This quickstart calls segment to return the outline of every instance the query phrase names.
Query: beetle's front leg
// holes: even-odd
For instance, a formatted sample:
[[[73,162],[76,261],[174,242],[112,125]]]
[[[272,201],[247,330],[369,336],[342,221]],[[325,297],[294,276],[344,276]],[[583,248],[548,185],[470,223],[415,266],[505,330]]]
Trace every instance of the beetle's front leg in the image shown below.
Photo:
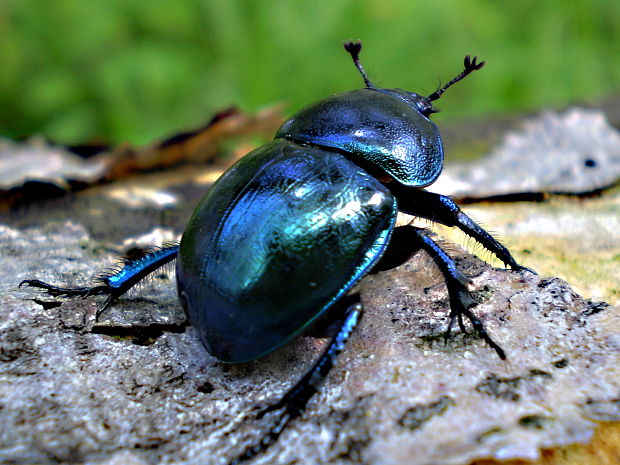
[[[451,311],[449,324],[445,334],[445,340],[449,338],[453,324],[457,321],[462,331],[466,333],[462,319],[464,315],[471,323],[476,332],[489,346],[493,348],[501,359],[506,359],[504,351],[487,333],[482,323],[470,309],[477,304],[466,287],[470,281],[457,267],[455,262],[428,234],[425,230],[409,225],[395,228],[388,248],[381,260],[372,270],[377,271],[390,269],[403,263],[421,248],[429,253],[440,270],[445,280],[448,291]]]
[[[496,343],[492,339],[487,332],[482,323],[474,313],[469,309],[477,304],[466,287],[470,280],[458,270],[454,261],[428,234],[425,230],[411,227],[414,231],[422,248],[429,253],[445,278],[449,296],[451,309],[450,320],[445,336],[446,341],[449,336],[453,325],[456,318],[458,318],[462,329],[462,323],[461,319],[463,315],[468,318],[477,334],[492,348],[493,348],[502,360],[506,359],[504,350]]]
[[[457,227],[477,241],[494,254],[507,266],[514,270],[523,270],[536,273],[530,269],[518,264],[507,248],[463,212],[459,207],[450,197],[414,188],[408,188],[401,186],[395,186],[393,190],[398,200],[399,209],[405,213],[420,217],[452,227]]]
[[[231,461],[229,465],[235,465],[247,461],[263,452],[276,441],[291,420],[300,416],[305,410],[307,403],[314,394],[318,392],[329,372],[336,362],[338,357],[359,321],[363,310],[358,293],[341,299],[334,305],[345,309],[344,317],[340,322],[337,332],[321,356],[309,371],[278,402],[260,411],[256,418],[260,418],[269,413],[275,411],[281,411],[277,417],[274,426],[255,444],[250,446],[237,458]],[[333,308],[329,310],[338,313],[339,308]]]

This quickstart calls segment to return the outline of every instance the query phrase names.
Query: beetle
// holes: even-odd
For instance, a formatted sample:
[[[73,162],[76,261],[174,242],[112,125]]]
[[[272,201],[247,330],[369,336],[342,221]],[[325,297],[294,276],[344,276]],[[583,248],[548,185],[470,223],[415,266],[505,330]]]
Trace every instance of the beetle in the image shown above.
[[[446,281],[451,310],[445,336],[446,340],[456,320],[464,331],[463,316],[468,319],[479,336],[504,360],[505,354],[471,310],[476,303],[467,289],[468,280],[441,246],[425,230],[410,225],[394,227],[398,211],[459,228],[484,246],[512,270],[530,270],[518,264],[507,249],[461,210],[449,197],[423,190],[436,180],[442,170],[444,153],[440,133],[429,117],[438,110],[432,105],[447,89],[484,65],[466,55],[463,72],[428,96],[397,89],[378,88],[371,83],[359,59],[362,42],[348,42],[344,45],[363,79],[366,87],[342,93],[307,106],[283,123],[273,141],[249,153],[225,172],[202,198],[187,225],[180,243],[159,248],[107,275],[92,287],[62,288],[34,279],[19,283],[41,289],[54,296],[108,296],[97,318],[111,303],[156,269],[175,259],[179,301],[209,353],[225,363],[242,363],[272,352],[323,320],[333,320],[332,340],[310,370],[279,401],[261,411],[260,416],[278,410],[274,426],[257,443],[247,448],[231,464],[255,457],[275,441],[290,421],[303,413],[308,401],[318,390],[359,321],[363,310],[359,295],[350,290],[365,274],[401,265],[421,248],[431,255]]]

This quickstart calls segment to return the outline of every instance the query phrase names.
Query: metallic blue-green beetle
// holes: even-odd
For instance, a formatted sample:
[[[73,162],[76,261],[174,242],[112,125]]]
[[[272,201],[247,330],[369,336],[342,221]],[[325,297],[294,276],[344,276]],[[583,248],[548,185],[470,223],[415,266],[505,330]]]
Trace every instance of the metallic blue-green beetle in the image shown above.
[[[477,332],[503,359],[505,354],[486,332],[482,324],[470,310],[475,303],[466,289],[468,279],[458,270],[454,262],[424,230],[410,226],[394,228],[398,211],[458,227],[481,243],[512,269],[522,270],[506,248],[464,214],[450,198],[422,190],[437,179],[443,166],[443,147],[438,129],[428,118],[435,110],[431,104],[449,87],[483,65],[466,56],[462,73],[427,97],[397,89],[379,89],[370,83],[359,60],[360,42],[344,44],[365,81],[365,88],[339,94],[306,107],[283,124],[274,141],[257,149],[240,160],[215,183],[196,208],[179,244],[152,251],[141,259],[129,263],[94,287],[62,288],[31,279],[22,283],[41,288],[54,295],[79,296],[102,294],[109,296],[101,311],[149,273],[176,258],[179,300],[210,354],[225,362],[234,363],[255,359],[273,351],[321,321],[337,321],[331,343],[313,367],[281,400],[264,411],[281,410],[273,428],[232,462],[237,463],[255,456],[275,441],[288,422],[300,414],[331,368],[363,311],[358,296],[349,291],[367,272],[391,268],[407,260],[419,248],[429,251],[445,278],[452,308],[446,337],[455,321],[463,328],[462,316],[468,318]]]

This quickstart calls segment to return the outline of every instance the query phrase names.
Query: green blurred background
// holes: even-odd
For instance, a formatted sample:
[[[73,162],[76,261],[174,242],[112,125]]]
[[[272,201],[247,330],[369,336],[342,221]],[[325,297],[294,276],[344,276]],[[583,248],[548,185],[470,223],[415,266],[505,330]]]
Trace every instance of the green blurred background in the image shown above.
[[[233,105],[250,111],[279,102],[287,102],[287,113],[332,93],[363,86],[361,79],[341,45],[345,38],[363,39],[362,61],[375,84],[428,93],[461,71],[463,55],[470,53],[483,57],[488,66],[447,93],[439,103],[442,113],[433,119],[445,122],[477,115],[503,114],[546,106],[560,107],[575,101],[596,101],[618,93],[620,86],[620,2],[614,0],[569,1],[413,0],[219,0],[0,0],[0,135],[18,139],[37,133],[64,144],[95,142],[143,144],[205,123],[212,113]]]

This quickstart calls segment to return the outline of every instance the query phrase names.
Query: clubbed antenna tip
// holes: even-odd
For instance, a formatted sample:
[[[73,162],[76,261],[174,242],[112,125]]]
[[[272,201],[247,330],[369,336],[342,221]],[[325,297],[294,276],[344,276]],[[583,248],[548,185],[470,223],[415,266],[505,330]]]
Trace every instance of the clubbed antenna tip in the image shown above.
[[[434,101],[440,98],[441,96],[449,87],[458,82],[474,71],[482,68],[485,63],[484,61],[477,63],[477,57],[473,57],[473,60],[469,54],[464,59],[464,70],[457,76],[445,85],[434,92],[428,96],[429,101]]]
[[[361,41],[346,41],[344,45],[345,50],[350,54],[353,60],[355,65],[362,76],[364,80],[365,84],[367,88],[374,88],[373,84],[371,83],[366,74],[364,69],[359,60],[359,54],[362,48],[362,44]]]

